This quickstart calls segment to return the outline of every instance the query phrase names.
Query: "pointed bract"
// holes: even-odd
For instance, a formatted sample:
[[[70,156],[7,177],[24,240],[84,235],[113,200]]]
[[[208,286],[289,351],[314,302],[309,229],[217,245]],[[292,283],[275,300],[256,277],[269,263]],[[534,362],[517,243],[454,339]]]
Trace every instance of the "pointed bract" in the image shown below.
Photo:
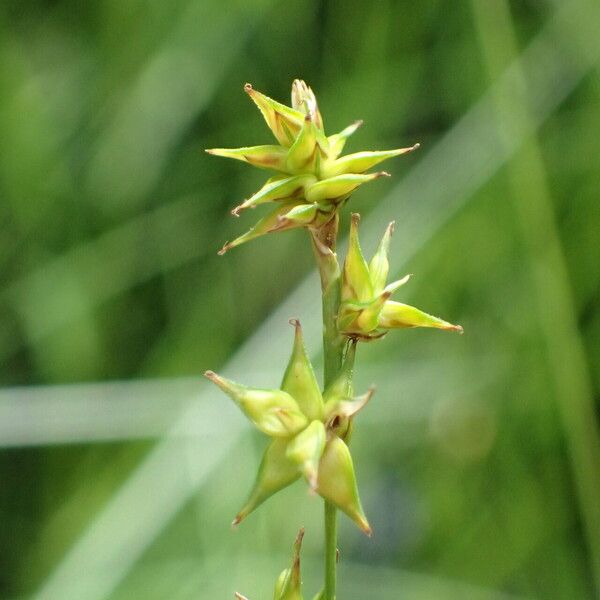
[[[260,168],[286,172],[286,164],[287,152],[279,146],[269,145],[260,145],[262,146],[245,147],[232,149],[220,148],[206,150],[207,153],[218,156],[236,159]]]
[[[363,124],[363,120],[357,120],[349,126],[344,129],[340,132],[331,136],[328,138],[330,150],[330,157],[334,160],[341,154],[348,138]]]
[[[320,495],[344,512],[354,521],[363,532],[370,536],[371,530],[361,505],[358,492],[352,459],[348,447],[340,438],[334,435],[327,443],[319,465],[318,484],[317,490]]]
[[[287,440],[275,439],[268,446],[263,456],[253,488],[244,506],[238,513],[233,521],[233,525],[237,525],[266,500],[272,495],[296,481],[301,476],[297,464],[289,459],[286,454],[288,445]]]
[[[278,578],[275,588],[274,595],[274,600],[302,600],[301,587],[302,587],[300,567],[300,554],[302,542],[304,534],[304,529],[300,529],[294,544],[292,565],[283,571]]]
[[[260,110],[268,126],[281,145],[285,147],[290,147],[293,143],[302,126],[304,119],[304,114],[298,111],[284,105],[253,89],[252,85],[248,83],[244,87],[245,90]]]
[[[365,394],[352,399],[345,400],[341,399],[334,402],[330,402],[326,407],[325,417],[326,422],[330,423],[336,419],[351,419],[366,406],[371,399],[375,391],[375,387],[371,387]]]
[[[386,283],[389,271],[389,261],[388,257],[391,238],[393,234],[395,223],[392,221],[388,226],[374,255],[369,264],[369,272],[373,288],[373,294],[378,296],[383,290]]]
[[[290,222],[282,224],[282,218],[293,209],[299,206],[307,206],[298,200],[285,201],[280,204],[271,212],[257,222],[255,226],[245,233],[232,241],[225,244],[218,253],[220,256],[232,248],[240,245],[256,238],[279,230],[302,226],[302,224]]]
[[[403,328],[426,327],[435,328],[463,333],[463,329],[461,326],[452,324],[436,317],[428,314],[412,306],[388,300],[385,304],[381,313],[380,322],[381,326],[389,329],[396,328]]]
[[[222,377],[211,371],[207,371],[204,375],[219,387],[234,400],[246,415],[261,431],[270,436],[288,438],[294,435],[306,427],[308,422],[294,398],[282,390],[258,389],[244,386]]]
[[[348,249],[343,269],[342,288],[341,296],[342,302],[350,300],[359,302],[363,302],[371,300],[373,296],[373,288],[369,268],[363,255],[358,236],[358,227],[360,220],[360,216],[356,213],[352,214]]]
[[[329,163],[321,172],[323,177],[331,177],[348,173],[363,173],[373,167],[390,158],[402,155],[410,152],[418,148],[418,144],[411,147],[386,151],[365,151],[347,155]]]
[[[289,201],[302,194],[306,186],[312,184],[318,180],[312,175],[297,175],[288,177],[284,175],[270,178],[260,190],[233,210],[231,213],[237,216],[242,210],[254,207],[264,203],[278,201]]]
[[[310,421],[322,418],[323,410],[323,400],[319,385],[316,379],[312,365],[306,351],[301,326],[298,320],[293,319],[289,322],[294,326],[295,330],[293,349],[282,381],[281,388],[295,399],[303,413]]]
[[[308,187],[306,191],[306,201],[323,203],[321,202],[339,201],[345,198],[361,185],[384,176],[390,176],[385,171],[371,174],[348,174],[340,175],[319,181]]]

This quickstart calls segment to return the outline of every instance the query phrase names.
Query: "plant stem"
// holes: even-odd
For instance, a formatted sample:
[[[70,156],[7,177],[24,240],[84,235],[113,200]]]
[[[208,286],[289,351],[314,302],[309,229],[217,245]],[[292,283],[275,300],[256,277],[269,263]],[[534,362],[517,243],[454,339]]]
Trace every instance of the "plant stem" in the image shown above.
[[[325,579],[324,596],[323,600],[335,600],[336,596],[337,547],[337,509],[329,502],[325,501],[324,506],[325,538]]]
[[[333,381],[342,365],[344,345],[345,339],[338,333],[336,320],[340,303],[341,279],[340,270],[335,251],[338,228],[337,215],[330,225],[317,232],[311,232],[313,247],[321,279],[323,323],[324,388]],[[323,600],[336,600],[337,542],[337,511],[334,505],[325,500],[325,583]]]

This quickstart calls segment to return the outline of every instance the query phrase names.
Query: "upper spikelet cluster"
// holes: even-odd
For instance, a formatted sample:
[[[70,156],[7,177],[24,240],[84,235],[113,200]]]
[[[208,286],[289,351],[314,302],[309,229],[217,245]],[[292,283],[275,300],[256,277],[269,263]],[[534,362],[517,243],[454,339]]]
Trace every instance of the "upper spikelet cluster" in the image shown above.
[[[362,184],[388,174],[383,171],[366,173],[372,168],[389,158],[410,152],[418,148],[418,144],[405,148],[383,151],[366,151],[340,156],[347,140],[363,122],[358,121],[336,134],[327,137],[314,93],[303,80],[295,80],[292,85],[292,107],[286,106],[255,90],[249,83],[243,87],[259,109],[278,144],[246,147],[231,149],[220,148],[207,150],[208,153],[240,160],[260,168],[276,171],[256,193],[231,211],[236,217],[242,210],[273,201],[277,206],[247,232],[224,246],[220,253],[267,233],[301,227],[319,228],[330,222],[340,205]]]

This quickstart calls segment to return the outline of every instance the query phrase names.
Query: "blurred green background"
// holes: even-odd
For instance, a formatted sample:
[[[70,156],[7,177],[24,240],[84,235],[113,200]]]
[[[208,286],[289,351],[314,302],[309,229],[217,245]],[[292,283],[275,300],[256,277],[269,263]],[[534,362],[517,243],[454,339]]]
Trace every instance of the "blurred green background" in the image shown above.
[[[305,580],[309,599],[320,587],[321,505],[299,484],[276,496],[233,533],[228,526],[251,484],[264,442],[224,398],[200,380],[207,367],[246,383],[277,385],[292,341],[288,317],[301,317],[313,356],[320,361],[318,284],[304,231],[265,237],[218,258],[216,249],[251,225],[259,211],[233,220],[228,211],[257,188],[264,176],[242,164],[204,155],[203,148],[272,143],[260,115],[241,89],[245,82],[285,102],[293,77],[303,77],[316,91],[329,134],[362,117],[366,123],[348,144],[349,151],[423,144],[419,152],[389,164],[393,178],[371,184],[353,195],[349,208],[361,211],[367,253],[391,218],[398,224],[392,250],[394,274],[416,274],[398,297],[465,327],[464,337],[432,331],[393,332],[380,342],[360,346],[357,390],[377,382],[378,394],[358,423],[353,445],[361,494],[376,535],[369,541],[342,519],[339,599],[591,599],[600,597],[600,451],[598,431],[600,340],[600,7],[595,0],[458,0],[450,1],[234,0],[4,0],[0,5],[0,540],[0,598],[14,600],[229,599],[237,589],[255,600],[269,597],[277,573],[286,565],[296,529],[305,524]]]

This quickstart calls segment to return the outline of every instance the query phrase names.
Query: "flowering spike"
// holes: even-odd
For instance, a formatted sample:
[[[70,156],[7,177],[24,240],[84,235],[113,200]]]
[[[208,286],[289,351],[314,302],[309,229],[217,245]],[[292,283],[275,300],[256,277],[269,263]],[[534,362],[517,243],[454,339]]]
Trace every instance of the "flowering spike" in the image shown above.
[[[286,175],[269,180],[261,190],[231,211],[236,217],[241,210],[271,201],[282,201],[293,200],[300,204],[310,205],[319,204],[319,211],[315,212],[314,208],[300,209],[279,222],[272,213],[249,232],[223,247],[221,254],[228,249],[270,231],[278,231],[294,227],[306,227],[320,232],[329,226],[334,216],[337,223],[339,206],[362,184],[388,174],[384,172],[367,174],[367,170],[385,159],[405,153],[415,148],[372,152],[361,152],[345,157],[339,157],[347,139],[363,122],[357,121],[337,134],[327,137],[323,128],[323,122],[314,93],[303,80],[295,80],[292,86],[292,108],[288,107],[253,89],[249,83],[244,88],[258,107],[279,144],[232,149],[217,148],[207,151],[212,154],[228,157],[243,161],[261,168],[270,169]],[[297,180],[292,177],[304,174],[308,179]]]
[[[348,138],[363,124],[363,120],[358,120],[340,132],[340,133],[329,136],[328,140],[332,159],[336,159],[342,152]]]
[[[414,307],[404,304],[392,301],[387,301],[381,313],[380,326],[387,328],[402,328],[429,327],[452,331],[456,331],[462,334],[464,329],[458,325],[454,325],[436,317],[428,314]]]
[[[289,442],[286,457],[298,465],[310,486],[313,491],[317,489],[317,482],[319,463],[325,447],[326,439],[326,432],[324,424],[320,421],[314,420],[308,427]]]
[[[357,213],[353,213],[351,219],[351,225],[348,249],[343,269],[342,291],[341,294],[342,301],[346,301],[351,299],[355,299],[359,302],[363,302],[371,299],[373,295],[373,288],[369,268],[363,255],[358,236],[358,226],[360,221],[360,217]]]
[[[282,390],[266,390],[246,387],[218,375],[212,371],[206,371],[204,375],[219,387],[234,400],[246,415],[258,428],[269,436],[278,437],[291,437],[306,427],[308,423],[294,398]]]
[[[245,147],[232,149],[220,148],[206,150],[207,153],[218,156],[236,159],[260,168],[269,169],[286,172],[286,151],[279,146],[273,145],[259,145],[261,146]]]
[[[281,388],[295,399],[304,415],[310,420],[322,418],[323,406],[323,398],[313,370],[312,365],[306,351],[300,321],[293,319],[289,322],[294,326],[295,332],[293,350],[284,375]]]
[[[292,108],[286,106],[253,89],[252,85],[248,83],[244,85],[245,90],[260,110],[267,124],[280,144],[286,147],[290,147],[294,142],[295,138],[300,130],[304,120],[304,114]]]
[[[462,328],[427,314],[413,307],[391,301],[390,296],[410,279],[410,274],[386,286],[386,281],[389,270],[388,254],[391,236],[393,232],[393,222],[388,225],[376,252],[368,267],[362,253],[358,237],[358,216],[353,215],[350,232],[350,241],[342,275],[341,303],[338,311],[337,326],[340,332],[354,339],[375,339],[384,336],[390,328],[431,327],[462,332]]]
[[[384,176],[389,176],[388,172],[379,172],[371,174],[348,174],[340,175],[321,180],[306,189],[306,200],[309,202],[324,202],[337,200],[338,202],[348,197],[356,188],[365,183]]]
[[[281,221],[290,210],[298,206],[304,206],[299,200],[289,200],[281,203],[271,212],[257,222],[255,226],[245,233],[232,241],[225,244],[217,254],[222,255],[230,249],[240,245],[263,235],[276,231],[284,229],[288,229],[294,226],[299,227],[301,224],[288,223],[287,226],[283,226]]]
[[[376,251],[369,265],[369,271],[373,286],[373,293],[377,295],[382,292],[388,277],[389,267],[389,262],[388,258],[390,242],[394,231],[395,222],[393,220],[388,226]]]
[[[300,557],[301,546],[304,534],[304,529],[300,529],[295,541],[293,549],[293,557],[291,567],[286,569],[280,574],[275,587],[274,600],[302,600],[301,588]]]
[[[305,187],[317,181],[316,177],[312,175],[298,175],[289,177],[282,175],[270,178],[260,190],[233,210],[232,213],[237,217],[241,211],[248,208],[253,208],[264,203],[278,201],[288,201],[302,194]]]
[[[347,155],[332,162],[328,165],[326,169],[322,169],[322,175],[325,177],[331,177],[347,173],[363,173],[373,167],[390,158],[411,152],[419,147],[419,143],[411,147],[386,151],[365,151]]]
[[[288,442],[282,439],[274,439],[265,450],[254,485],[244,506],[237,514],[232,524],[237,525],[266,500],[272,495],[296,481],[300,476],[297,464],[288,459],[286,453]]]
[[[339,437],[333,435],[326,445],[325,450],[320,462],[318,477],[318,493],[323,497],[334,504],[354,521],[363,532],[370,536],[371,530],[361,505],[358,492],[352,459],[348,447]]]

